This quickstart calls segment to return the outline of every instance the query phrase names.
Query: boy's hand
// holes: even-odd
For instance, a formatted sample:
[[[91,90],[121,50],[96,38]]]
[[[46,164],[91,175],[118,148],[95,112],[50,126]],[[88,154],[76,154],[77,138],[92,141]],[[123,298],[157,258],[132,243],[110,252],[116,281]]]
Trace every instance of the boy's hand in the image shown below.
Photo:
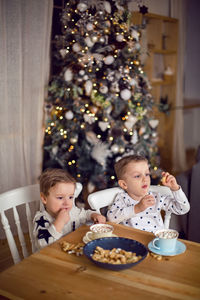
[[[69,209],[61,209],[58,214],[54,222],[54,225],[57,231],[60,232],[61,232],[65,224],[67,224],[69,222],[70,218],[69,211],[70,213],[71,208]]]
[[[161,180],[163,185],[169,187],[172,191],[176,191],[179,190],[180,186],[178,185],[176,180],[175,177],[167,172],[162,172],[162,178]]]
[[[153,206],[155,204],[155,200],[153,196],[151,195],[147,195],[145,196],[141,199],[139,203],[134,206],[134,210],[136,214],[143,211],[147,208]]]
[[[93,223],[100,223],[105,224],[106,220],[105,216],[104,216],[100,214],[94,213],[91,215],[91,219],[95,222]]]

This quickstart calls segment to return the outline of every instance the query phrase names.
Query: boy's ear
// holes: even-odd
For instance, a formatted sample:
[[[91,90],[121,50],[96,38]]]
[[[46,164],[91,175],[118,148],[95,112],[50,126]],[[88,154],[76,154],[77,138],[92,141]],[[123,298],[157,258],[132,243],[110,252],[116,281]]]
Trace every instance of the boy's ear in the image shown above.
[[[41,200],[43,204],[46,204],[46,196],[41,192],[40,194]]]
[[[118,183],[121,188],[125,190],[127,189],[127,185],[125,181],[121,179],[117,181],[119,182]]]

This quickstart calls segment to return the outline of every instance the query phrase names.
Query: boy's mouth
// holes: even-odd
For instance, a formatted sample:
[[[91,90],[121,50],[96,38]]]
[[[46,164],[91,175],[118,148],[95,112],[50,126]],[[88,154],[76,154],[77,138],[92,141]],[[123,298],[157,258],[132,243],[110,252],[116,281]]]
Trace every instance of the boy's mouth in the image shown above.
[[[147,185],[143,185],[142,188],[145,189],[149,186]]]

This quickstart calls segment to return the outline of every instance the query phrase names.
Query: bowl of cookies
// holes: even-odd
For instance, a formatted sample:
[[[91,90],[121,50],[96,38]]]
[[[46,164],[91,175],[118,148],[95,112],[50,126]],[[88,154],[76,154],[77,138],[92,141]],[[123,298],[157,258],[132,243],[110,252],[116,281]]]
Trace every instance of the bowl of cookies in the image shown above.
[[[135,240],[119,237],[105,237],[99,239],[93,240],[86,244],[83,249],[83,253],[96,265],[103,268],[117,271],[133,267],[134,266],[142,261],[147,257],[148,251],[146,247],[141,243]]]

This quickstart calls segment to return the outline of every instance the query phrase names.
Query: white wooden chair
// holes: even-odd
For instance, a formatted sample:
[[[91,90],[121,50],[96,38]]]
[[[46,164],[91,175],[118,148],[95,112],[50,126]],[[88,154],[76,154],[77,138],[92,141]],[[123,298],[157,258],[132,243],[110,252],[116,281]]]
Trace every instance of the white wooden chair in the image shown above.
[[[100,212],[100,209],[108,206],[111,205],[114,200],[115,196],[122,190],[120,187],[113,187],[115,188],[110,188],[102,190],[89,194],[88,198],[88,202],[91,208]],[[150,191],[159,192],[163,194],[172,195],[171,189],[165,186],[161,186],[151,185],[150,187]],[[171,214],[170,212],[166,212],[165,214],[164,221],[164,226],[165,228],[169,228],[170,218],[171,220]]]
[[[34,253],[35,249],[33,241],[33,218],[36,212],[40,207],[40,197],[39,184],[35,184],[11,190],[0,194],[0,210],[1,220],[5,233],[11,253],[13,260],[15,264],[21,261],[21,258],[14,237],[10,224],[10,219],[12,216],[10,213],[8,217],[8,210],[12,209],[15,224],[17,228],[17,234],[19,239],[23,257],[29,256],[22,228],[22,216],[18,213],[24,209],[26,213],[22,215],[24,220],[25,216],[27,221],[26,226],[28,230],[32,249],[32,253]],[[80,193],[82,189],[82,183],[76,183],[75,198],[77,198]]]

